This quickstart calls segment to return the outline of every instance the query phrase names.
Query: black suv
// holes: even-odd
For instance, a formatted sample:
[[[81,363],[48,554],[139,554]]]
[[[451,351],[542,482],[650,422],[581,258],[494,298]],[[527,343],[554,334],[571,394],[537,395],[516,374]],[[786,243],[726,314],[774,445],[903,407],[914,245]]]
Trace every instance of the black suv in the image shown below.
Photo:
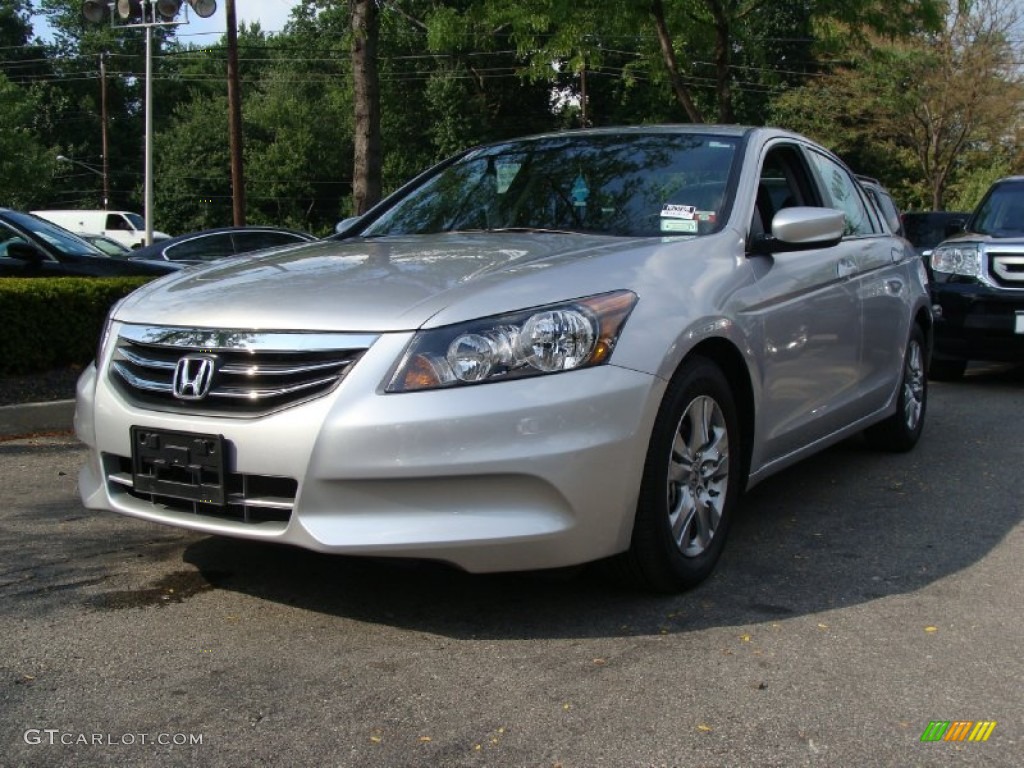
[[[1024,175],[999,179],[989,189],[966,223],[964,232],[944,241],[933,250],[930,261],[932,303],[935,317],[935,347],[930,376],[936,379],[955,379],[962,375],[969,360],[1024,362]]]

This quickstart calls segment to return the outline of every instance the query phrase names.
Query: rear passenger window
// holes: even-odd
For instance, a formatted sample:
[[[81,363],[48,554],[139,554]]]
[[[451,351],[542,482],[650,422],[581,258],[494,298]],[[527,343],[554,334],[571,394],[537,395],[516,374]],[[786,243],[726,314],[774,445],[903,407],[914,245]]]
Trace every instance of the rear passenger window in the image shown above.
[[[821,178],[826,196],[825,205],[843,211],[845,215],[844,236],[863,236],[875,234],[879,231],[873,217],[869,214],[866,202],[862,195],[860,186],[852,175],[845,168],[828,157],[817,152],[812,152],[811,156]]]
[[[201,236],[167,247],[164,252],[168,259],[174,261],[208,261],[232,255],[234,250],[230,232],[205,236]]]
[[[235,241],[236,251],[240,253],[283,245],[295,244],[305,242],[304,238],[284,232],[247,232],[235,233]]]

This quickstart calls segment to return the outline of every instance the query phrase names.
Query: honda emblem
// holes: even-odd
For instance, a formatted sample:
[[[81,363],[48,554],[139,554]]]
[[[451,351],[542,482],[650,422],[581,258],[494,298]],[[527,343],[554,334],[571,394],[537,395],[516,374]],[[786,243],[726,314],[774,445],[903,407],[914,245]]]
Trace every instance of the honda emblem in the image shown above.
[[[216,358],[210,355],[186,355],[178,360],[175,369],[173,384],[173,393],[176,398],[183,400],[200,400],[206,397],[210,390],[215,370]]]

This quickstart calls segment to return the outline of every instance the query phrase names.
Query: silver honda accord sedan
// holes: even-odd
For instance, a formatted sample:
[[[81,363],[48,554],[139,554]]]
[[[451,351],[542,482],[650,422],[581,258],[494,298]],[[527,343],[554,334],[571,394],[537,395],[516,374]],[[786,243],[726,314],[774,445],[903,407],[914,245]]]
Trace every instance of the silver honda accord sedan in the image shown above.
[[[688,588],[712,572],[743,491],[772,474],[858,431],[883,450],[909,451],[923,430],[932,328],[924,267],[909,243],[895,236],[839,158],[803,137],[775,129],[696,126],[646,126],[547,134],[470,149],[417,177],[331,239],[185,271],[150,283],[112,308],[96,357],[78,383],[75,431],[90,450],[79,480],[84,505],[212,534],[286,543],[322,552],[439,560],[475,572],[550,568],[606,559],[628,578],[661,592]]]

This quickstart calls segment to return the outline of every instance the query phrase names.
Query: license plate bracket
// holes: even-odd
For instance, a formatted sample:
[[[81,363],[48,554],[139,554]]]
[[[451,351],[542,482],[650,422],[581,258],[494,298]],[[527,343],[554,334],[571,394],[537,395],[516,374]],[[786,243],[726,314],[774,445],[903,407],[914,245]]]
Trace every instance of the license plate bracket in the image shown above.
[[[131,440],[133,481],[135,491],[190,501],[224,506],[226,500],[224,454],[225,441],[223,435],[196,433],[132,426],[130,430]]]

